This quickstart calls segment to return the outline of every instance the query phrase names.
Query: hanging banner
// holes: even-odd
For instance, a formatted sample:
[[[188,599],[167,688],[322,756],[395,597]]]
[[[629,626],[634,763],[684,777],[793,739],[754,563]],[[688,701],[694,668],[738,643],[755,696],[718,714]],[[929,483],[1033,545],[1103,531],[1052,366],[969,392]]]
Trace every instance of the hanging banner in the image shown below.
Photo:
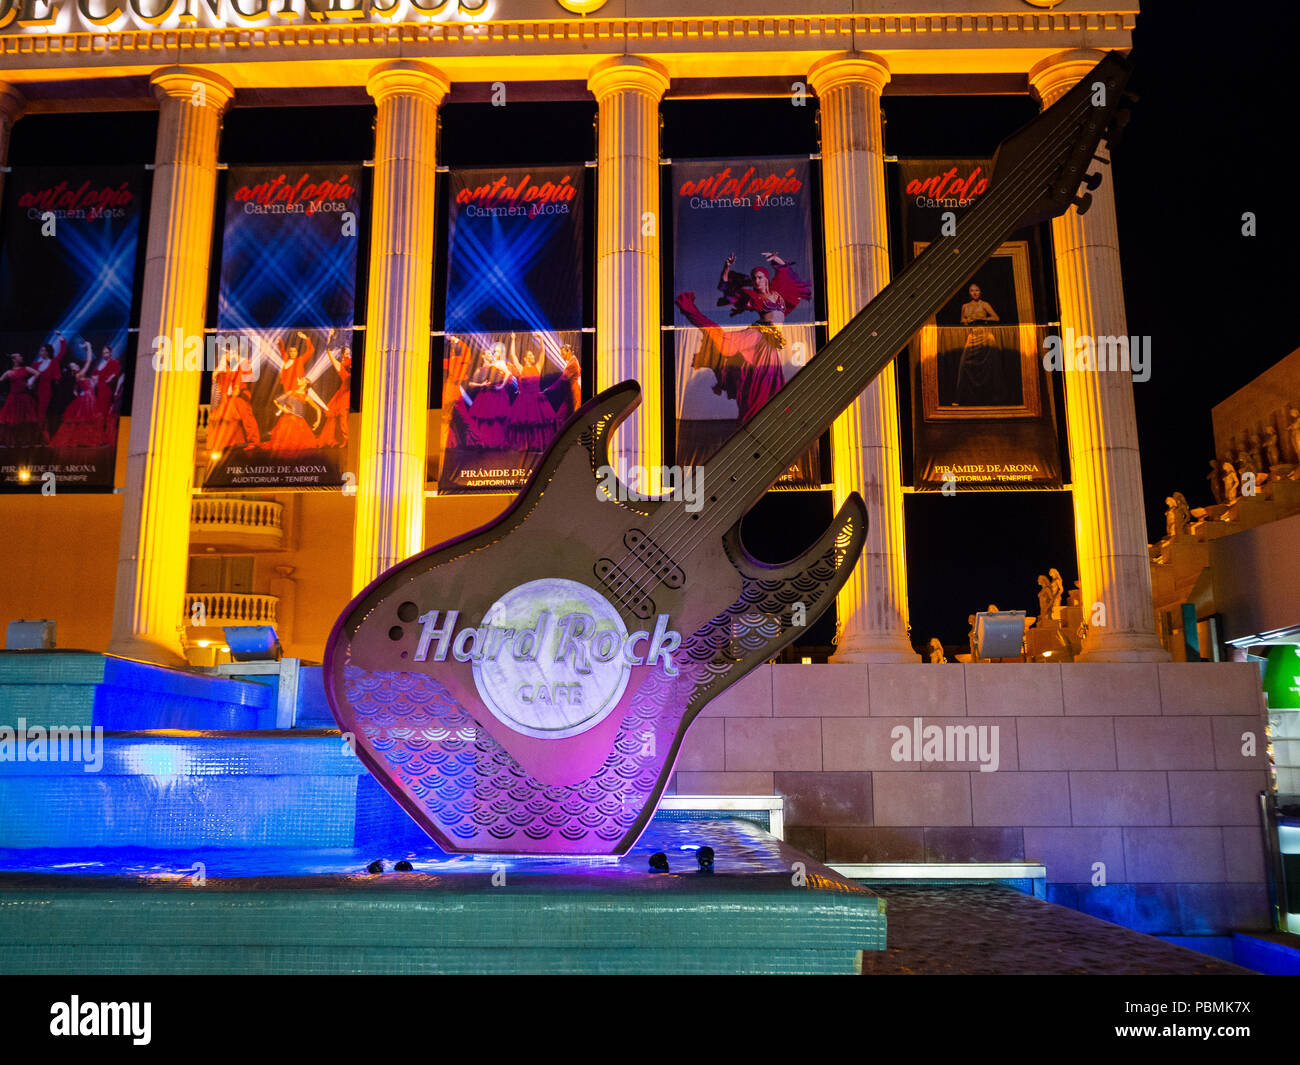
[[[1036,230],[1016,232],[912,340],[909,351],[914,451],[914,486],[919,490],[1059,489],[1062,479],[1053,390],[1043,367],[1044,314],[1042,258]],[[939,237],[960,232],[963,217],[989,186],[990,160],[904,160],[899,163],[904,242],[909,261]]]
[[[441,493],[518,490],[525,483],[553,438],[581,401],[580,334],[583,312],[583,166],[454,170],[450,172],[449,258],[443,355],[441,448],[430,469]]]
[[[743,160],[717,159],[672,163],[674,244],[675,362],[677,434],[676,459],[681,466],[703,464],[816,353],[810,165],[807,157],[771,157]],[[777,480],[778,487],[819,487],[820,465],[816,444]]]
[[[4,229],[0,254],[0,489],[7,491],[109,491],[113,488],[119,415],[124,389],[124,369],[136,346],[128,331],[145,205],[145,173],[142,167],[44,167],[16,169],[5,177]]]
[[[176,343],[161,345],[155,355],[155,366],[190,356],[213,372],[205,445],[208,457],[202,485],[207,490],[299,489],[336,488],[346,484],[359,216],[361,168],[358,164],[231,167],[227,176],[217,331],[192,353],[179,353]]]

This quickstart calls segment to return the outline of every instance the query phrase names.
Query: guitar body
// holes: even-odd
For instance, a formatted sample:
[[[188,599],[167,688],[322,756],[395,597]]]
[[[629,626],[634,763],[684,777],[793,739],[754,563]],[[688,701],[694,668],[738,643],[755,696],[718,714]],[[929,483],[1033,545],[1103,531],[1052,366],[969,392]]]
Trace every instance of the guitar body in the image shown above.
[[[553,443],[513,507],[488,527],[418,555],[384,574],[347,607],[330,637],[325,656],[326,693],[342,731],[352,734],[357,754],[388,791],[445,851],[514,854],[622,854],[637,840],[667,784],[687,729],[708,702],[791,642],[829,606],[858,558],[866,533],[865,507],[855,494],[806,554],[784,566],[769,566],[751,557],[740,542],[738,524],[721,536],[702,536],[671,558],[684,579],[654,588],[652,612],[631,610],[615,593],[624,581],[601,582],[596,571],[602,557],[618,563],[629,555],[629,538],[677,507],[677,525],[689,533],[692,521],[680,502],[620,502],[607,493],[608,436],[639,401],[639,386],[631,382],[612,388],[581,408]]]

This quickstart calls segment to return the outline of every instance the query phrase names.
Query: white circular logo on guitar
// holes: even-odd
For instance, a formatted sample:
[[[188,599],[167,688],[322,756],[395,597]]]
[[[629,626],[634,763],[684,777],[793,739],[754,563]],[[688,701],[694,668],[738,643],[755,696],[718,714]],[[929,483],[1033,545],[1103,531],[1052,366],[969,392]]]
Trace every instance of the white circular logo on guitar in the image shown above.
[[[486,707],[500,722],[525,735],[553,740],[578,735],[596,726],[614,710],[627,687],[632,663],[641,661],[629,653],[629,635],[620,615],[603,596],[581,583],[552,577],[528,582],[506,592],[486,612],[480,625],[486,630],[506,630],[500,638],[505,653],[473,658],[472,669],[476,687]]]

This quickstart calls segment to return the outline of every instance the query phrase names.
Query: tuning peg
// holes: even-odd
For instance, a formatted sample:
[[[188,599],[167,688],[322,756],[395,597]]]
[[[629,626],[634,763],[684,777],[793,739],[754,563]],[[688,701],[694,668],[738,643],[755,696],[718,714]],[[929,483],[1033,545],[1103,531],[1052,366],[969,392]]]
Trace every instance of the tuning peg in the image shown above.
[[[1093,197],[1091,193],[1085,193],[1077,197],[1072,201],[1077,210],[1077,213],[1081,216],[1085,214],[1090,208],[1093,201]]]
[[[1091,173],[1083,175],[1082,182],[1089,190],[1096,190],[1102,182],[1102,176],[1098,173]]]

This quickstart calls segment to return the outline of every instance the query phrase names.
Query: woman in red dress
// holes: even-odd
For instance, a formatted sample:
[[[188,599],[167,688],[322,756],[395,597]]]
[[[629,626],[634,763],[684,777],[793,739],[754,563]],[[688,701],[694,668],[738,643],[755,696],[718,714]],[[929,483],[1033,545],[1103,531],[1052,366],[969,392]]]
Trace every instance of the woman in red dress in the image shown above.
[[[473,400],[470,390],[474,373],[478,368],[479,360],[472,355],[471,347],[462,339],[457,337],[447,337],[448,351],[444,372],[441,408],[444,412],[446,438],[444,444],[446,450],[474,446],[475,442],[470,412]]]
[[[103,446],[103,430],[96,399],[96,383],[89,371],[94,358],[93,349],[89,341],[84,341],[84,360],[75,368],[75,397],[65,411],[59,428],[50,442],[53,448],[82,448]]]
[[[42,441],[42,425],[38,417],[37,405],[31,390],[32,381],[40,374],[35,368],[26,366],[20,353],[12,353],[10,366],[0,377],[0,387],[7,386],[7,396],[0,410],[0,447],[29,447],[39,445]]]
[[[785,382],[780,353],[786,344],[781,328],[787,315],[803,300],[811,296],[811,287],[794,273],[791,265],[775,253],[765,252],[764,257],[776,273],[759,266],[748,276],[731,271],[737,257],[733,254],[725,261],[718,287],[722,294],[719,306],[732,305],[731,316],[753,311],[758,319],[746,329],[726,332],[697,308],[693,291],[680,294],[674,301],[688,321],[704,333],[705,341],[695,359],[695,368],[710,367],[718,379],[712,391],[737,400],[739,419],[743,425]]]
[[[483,361],[474,377],[482,379],[473,381],[471,416],[475,435],[480,446],[488,448],[504,448],[509,446],[507,427],[510,415],[511,402],[507,387],[513,377],[504,353],[504,346],[498,342],[490,351],[484,352]]]
[[[296,346],[286,348],[282,337],[278,337],[276,342],[282,361],[280,380],[282,388],[287,392],[294,391],[300,380],[304,377],[312,356],[315,350],[311,340],[306,333],[298,330],[297,335],[303,342],[302,351]]]
[[[343,348],[340,357],[336,357],[334,351],[328,346],[336,332],[331,328],[326,341],[326,353],[340,379],[340,384],[331,397],[324,413],[322,430],[319,441],[320,446],[342,448],[347,447],[351,392],[350,381],[352,357],[349,348]]]
[[[545,389],[545,394],[553,409],[554,431],[558,432],[577,408],[581,405],[581,373],[580,364],[571,347],[565,344],[561,349],[561,357],[564,364],[560,376]]]
[[[63,363],[66,353],[66,341],[61,333],[55,332],[58,339],[57,355],[54,348],[49,343],[45,343],[40,346],[35,367],[38,374],[36,393],[37,419],[41,427],[43,440],[49,442],[49,412],[55,389],[62,378],[63,370]]]
[[[279,413],[269,439],[268,448],[276,452],[297,452],[315,449],[320,445],[314,432],[320,421],[320,411],[310,400],[307,394],[309,383],[303,376],[292,391],[282,393],[273,400]],[[309,414],[314,418],[315,424],[310,426],[306,419]]]
[[[98,360],[93,367],[92,373],[95,384],[95,397],[97,413],[100,420],[102,439],[106,445],[116,444],[118,425],[119,402],[123,383],[120,363],[114,358],[112,346],[105,343]]]
[[[208,424],[208,447],[210,451],[219,453],[236,446],[242,446],[247,452],[261,443],[261,429],[252,409],[249,381],[252,376],[250,365],[231,353],[226,353],[224,368],[214,371],[212,386],[212,408]]]
[[[518,381],[519,391],[510,410],[508,437],[511,446],[523,451],[541,452],[549,444],[555,425],[555,411],[540,389],[540,367],[534,352],[526,350],[522,365],[510,354],[508,364]]]

